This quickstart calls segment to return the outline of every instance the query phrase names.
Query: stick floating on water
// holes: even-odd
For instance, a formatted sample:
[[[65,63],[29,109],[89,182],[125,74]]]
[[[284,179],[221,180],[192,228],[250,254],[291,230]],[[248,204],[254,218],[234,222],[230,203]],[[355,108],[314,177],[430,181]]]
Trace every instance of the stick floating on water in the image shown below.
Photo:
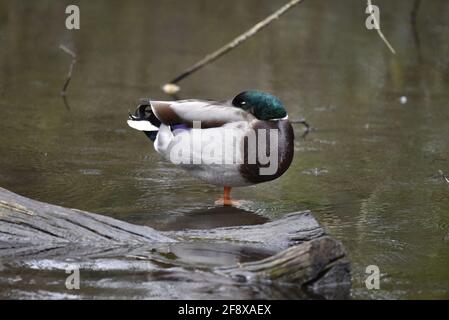
[[[383,41],[390,51],[394,54],[396,54],[396,52],[395,50],[390,43],[386,38],[380,28],[379,22],[377,20],[373,12],[371,12],[372,5],[371,0],[367,0],[367,4],[370,11],[370,14],[373,19],[377,32],[379,36]]]
[[[233,49],[237,47],[245,41],[252,37],[259,31],[265,27],[285,13],[292,8],[305,0],[291,0],[275,12],[264,19],[245,32],[214,52],[207,55],[202,59],[187,69],[168,83],[162,87],[163,91],[169,94],[174,94],[180,90],[180,88],[177,83],[206,65],[214,61],[228,52]]]
[[[69,68],[66,80],[63,86],[61,93],[60,93],[62,97],[66,96],[68,86],[71,80],[74,67],[77,61],[77,57],[75,53],[71,50],[65,46],[61,44],[59,47],[59,48],[68,54],[72,57],[72,61],[69,67]]]

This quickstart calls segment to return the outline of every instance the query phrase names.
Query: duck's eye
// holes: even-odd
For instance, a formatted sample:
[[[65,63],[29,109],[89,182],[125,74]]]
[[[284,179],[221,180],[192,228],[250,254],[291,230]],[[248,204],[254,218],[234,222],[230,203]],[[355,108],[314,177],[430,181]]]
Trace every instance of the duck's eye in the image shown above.
[[[241,105],[245,105],[246,103],[247,102],[243,101],[242,100]]]

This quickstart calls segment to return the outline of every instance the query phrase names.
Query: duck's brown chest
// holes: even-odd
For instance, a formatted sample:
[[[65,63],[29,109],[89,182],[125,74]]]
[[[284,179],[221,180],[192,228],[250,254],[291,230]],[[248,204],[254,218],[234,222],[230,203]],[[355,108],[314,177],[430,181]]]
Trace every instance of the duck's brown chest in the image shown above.
[[[243,138],[242,145],[244,157],[244,162],[240,166],[240,173],[247,181],[254,184],[273,180],[281,176],[289,167],[292,161],[294,152],[294,134],[293,129],[288,120],[281,120],[277,121],[257,121],[252,124],[252,132]]]

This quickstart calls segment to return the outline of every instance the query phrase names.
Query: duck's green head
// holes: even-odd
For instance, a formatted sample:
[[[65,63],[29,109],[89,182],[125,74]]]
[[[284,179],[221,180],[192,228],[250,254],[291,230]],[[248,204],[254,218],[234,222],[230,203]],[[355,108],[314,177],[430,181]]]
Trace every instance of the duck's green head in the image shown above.
[[[263,92],[259,91],[244,91],[236,96],[233,100],[232,103],[233,106],[240,108],[254,115],[257,119],[262,120],[268,120],[281,119],[286,117],[287,113],[281,101],[276,97],[268,93]]]

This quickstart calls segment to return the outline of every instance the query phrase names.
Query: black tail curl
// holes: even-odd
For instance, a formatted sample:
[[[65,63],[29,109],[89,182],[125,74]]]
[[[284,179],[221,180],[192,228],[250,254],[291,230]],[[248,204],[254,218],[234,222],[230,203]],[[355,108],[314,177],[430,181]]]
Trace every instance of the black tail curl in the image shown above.
[[[160,120],[155,116],[151,108],[151,104],[149,102],[145,102],[140,104],[139,104],[136,109],[134,114],[133,116],[130,112],[129,117],[130,118],[128,119],[137,121],[144,120],[148,121],[153,125],[159,128],[161,124]]]
[[[138,105],[133,116],[130,112],[129,114],[129,118],[130,120],[139,121],[144,121],[142,120],[148,121],[153,125],[159,128],[161,124],[160,120],[155,116],[151,108],[151,105],[149,101],[143,101],[142,103]],[[157,135],[158,131],[143,131],[148,138],[153,141],[155,140]]]

